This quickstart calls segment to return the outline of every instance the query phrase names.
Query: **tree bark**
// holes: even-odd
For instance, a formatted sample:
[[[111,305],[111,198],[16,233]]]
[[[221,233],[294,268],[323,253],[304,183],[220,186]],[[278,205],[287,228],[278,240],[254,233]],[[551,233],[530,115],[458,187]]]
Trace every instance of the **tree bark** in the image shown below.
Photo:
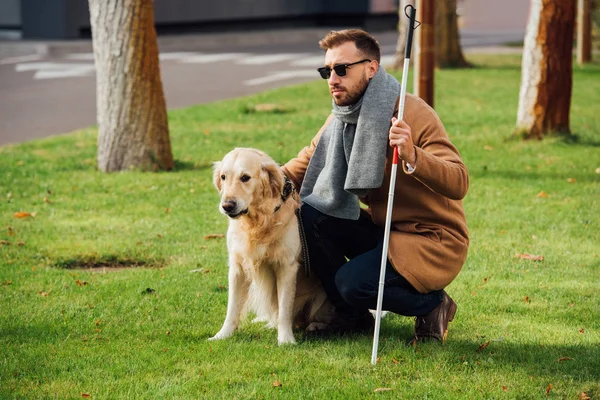
[[[572,60],[575,13],[575,0],[532,0],[525,39],[522,66],[522,74],[517,119],[517,133],[527,138],[542,139],[544,135],[553,132],[570,134],[569,119],[572,85]]]
[[[107,172],[131,169],[152,170],[170,170],[174,165],[170,142],[165,101],[160,73],[156,32],[154,26],[153,0],[89,0],[94,53],[97,79],[98,166],[101,171]]]
[[[591,37],[591,0],[578,0],[577,7],[577,62],[581,65],[590,62],[592,54]]]
[[[415,32],[415,41],[413,54],[415,59],[414,70],[414,93],[434,108],[434,78],[435,56],[435,34],[434,30],[435,0],[419,0],[416,19],[422,23]]]
[[[435,5],[436,9],[435,14],[435,33],[436,55],[436,66],[440,68],[460,68],[471,67],[464,57],[460,43],[460,37],[458,27],[457,4],[457,0],[438,0]]]
[[[404,10],[407,5],[415,6],[416,0],[399,0],[398,18],[398,39],[397,43],[394,63],[392,67],[393,69],[398,70],[402,69],[404,64],[405,52],[409,20],[406,15]]]

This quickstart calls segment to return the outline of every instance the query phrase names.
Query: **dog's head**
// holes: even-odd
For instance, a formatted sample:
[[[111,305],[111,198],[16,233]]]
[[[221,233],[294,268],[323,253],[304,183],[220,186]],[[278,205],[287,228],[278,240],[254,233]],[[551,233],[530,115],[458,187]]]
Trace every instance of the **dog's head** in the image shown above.
[[[243,148],[236,148],[230,152],[219,162],[214,163],[213,170],[213,181],[214,185],[221,195],[219,210],[231,218],[236,218],[245,214],[251,213],[253,208],[259,206],[266,200],[280,197],[284,183],[283,173],[278,165],[268,156],[263,152],[255,149]]]

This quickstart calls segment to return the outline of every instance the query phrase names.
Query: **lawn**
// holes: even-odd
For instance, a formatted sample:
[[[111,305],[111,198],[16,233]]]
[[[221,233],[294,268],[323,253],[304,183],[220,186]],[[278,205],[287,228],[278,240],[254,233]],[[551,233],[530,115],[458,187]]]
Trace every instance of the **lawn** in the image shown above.
[[[96,170],[96,128],[92,128],[52,138],[0,148],[0,398],[114,399],[267,398],[328,398],[479,399],[600,398],[600,115],[600,64],[575,67],[571,115],[572,141],[556,137],[527,143],[510,137],[515,124],[520,79],[520,59],[515,56],[471,56],[476,69],[436,71],[436,108],[470,171],[471,187],[464,201],[471,237],[470,254],[461,274],[447,289],[459,306],[446,344],[430,343],[407,347],[414,321],[394,314],[383,319],[378,365],[370,365],[371,334],[314,340],[296,331],[297,345],[277,347],[276,332],[246,321],[232,339],[208,343],[224,321],[227,298],[226,242],[219,235],[225,233],[228,220],[217,211],[218,197],[211,183],[211,165],[235,146],[261,148],[282,164],[308,143],[330,111],[330,101],[323,81],[269,91],[253,96],[169,112],[169,122],[176,167],[174,172],[102,174]],[[253,112],[254,105],[276,103],[282,112]],[[518,253],[544,257],[541,262],[517,257]],[[15,218],[17,212],[36,213],[29,217]]]

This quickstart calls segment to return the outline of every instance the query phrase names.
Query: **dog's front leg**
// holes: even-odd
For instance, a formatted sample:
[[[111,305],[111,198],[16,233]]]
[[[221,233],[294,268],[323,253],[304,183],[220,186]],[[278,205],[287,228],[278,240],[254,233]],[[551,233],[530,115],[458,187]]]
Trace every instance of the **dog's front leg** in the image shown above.
[[[224,339],[231,336],[238,327],[244,302],[247,298],[249,286],[249,281],[243,273],[242,268],[236,264],[230,264],[228,280],[229,280],[228,301],[226,317],[223,325],[219,332],[208,340]]]
[[[296,277],[298,266],[297,264],[292,266],[288,265],[280,267],[277,273],[277,286],[278,306],[279,310],[278,317],[278,344],[295,344],[296,342],[294,338],[292,329],[293,321],[293,310],[296,288]]]

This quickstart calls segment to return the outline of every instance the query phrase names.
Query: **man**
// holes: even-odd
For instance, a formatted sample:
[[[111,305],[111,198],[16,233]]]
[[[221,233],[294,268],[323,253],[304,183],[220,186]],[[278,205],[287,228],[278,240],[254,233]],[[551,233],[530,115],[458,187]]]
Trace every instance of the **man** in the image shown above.
[[[362,30],[351,29],[330,32],[318,44],[326,51],[324,67],[318,69],[323,79],[327,79],[333,102],[332,113],[309,146],[281,168],[297,187],[303,202],[301,213],[309,251],[311,271],[320,278],[329,298],[336,308],[335,316],[326,330],[340,333],[372,329],[373,319],[368,310],[376,308],[393,149],[396,145],[402,166],[397,173],[383,302],[383,309],[407,316],[416,316],[414,340],[429,339],[445,340],[448,326],[456,311],[456,305],[443,289],[457,276],[466,258],[469,242],[465,216],[461,201],[468,189],[468,172],[435,111],[419,98],[407,94],[403,121],[397,119],[400,84],[379,65],[380,49],[376,39]]]

